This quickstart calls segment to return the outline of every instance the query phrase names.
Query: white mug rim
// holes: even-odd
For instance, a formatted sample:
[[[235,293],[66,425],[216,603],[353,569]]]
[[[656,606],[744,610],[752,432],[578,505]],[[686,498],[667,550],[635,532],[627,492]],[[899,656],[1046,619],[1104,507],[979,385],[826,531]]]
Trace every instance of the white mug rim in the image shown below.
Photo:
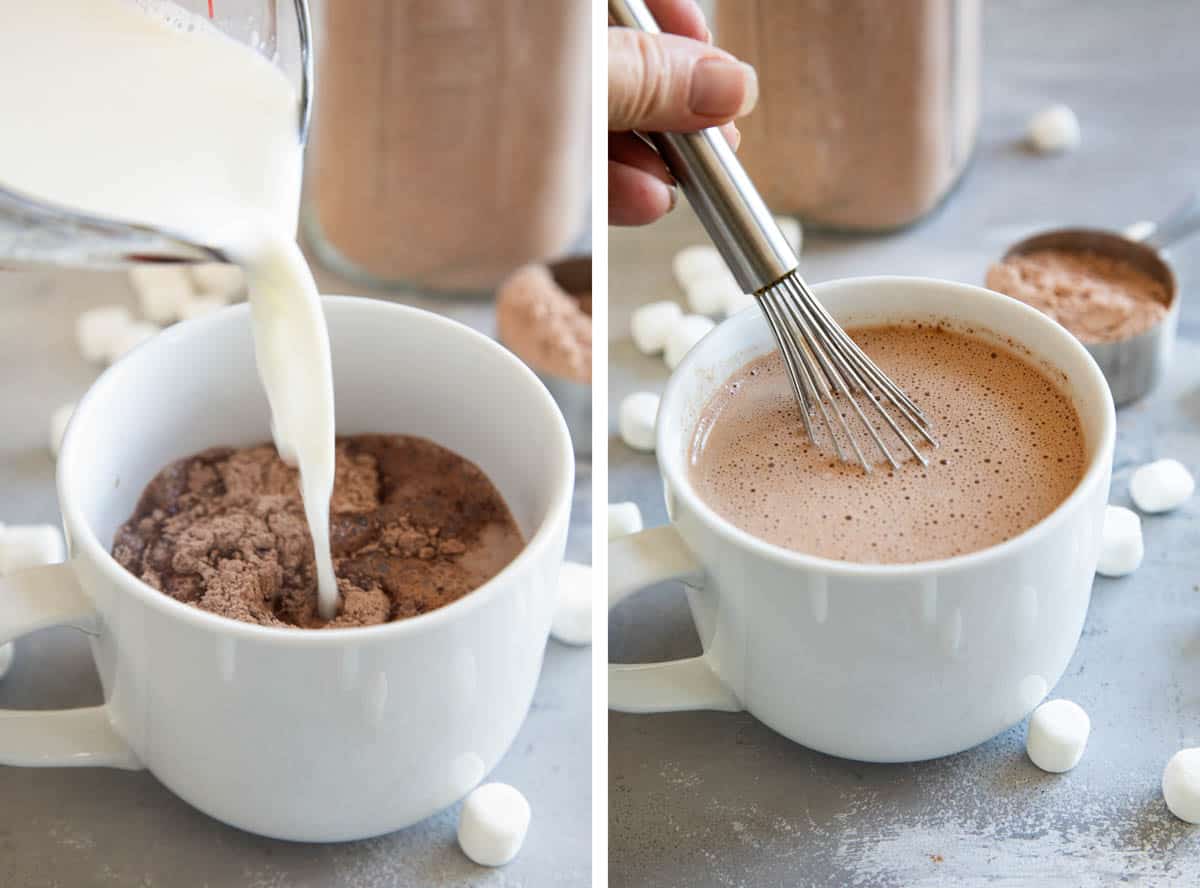
[[[326,646],[404,637],[438,627],[464,616],[502,593],[511,578],[540,557],[552,543],[559,524],[568,519],[572,502],[574,454],[564,418],[546,387],[522,361],[490,337],[462,323],[424,309],[366,297],[322,295],[324,310],[375,311],[386,314],[418,316],[445,331],[447,336],[460,336],[496,354],[528,382],[556,422],[553,445],[560,451],[562,469],[552,481],[552,505],[516,558],[490,580],[453,602],[423,614],[369,626],[313,629],[265,626],[218,615],[177,600],[152,587],[122,567],[100,541],[77,500],[70,493],[79,468],[75,453],[83,445],[74,420],[103,398],[111,396],[119,384],[120,370],[131,355],[153,344],[167,347],[174,341],[197,336],[239,314],[249,315],[249,303],[237,304],[196,319],[173,325],[104,371],[82,397],[63,438],[56,475],[57,496],[71,539],[70,561],[83,556],[99,568],[105,580],[154,609],[196,627],[246,639],[285,645]]]
[[[739,528],[711,508],[694,490],[684,470],[684,453],[674,453],[666,446],[667,426],[660,421],[656,433],[656,459],[671,495],[678,499],[712,531],[734,545],[768,561],[792,569],[854,579],[908,579],[984,567],[1036,542],[1058,526],[1087,495],[1087,491],[1103,477],[1111,464],[1116,425],[1115,408],[1110,394],[1105,398],[1102,437],[1084,473],[1070,493],[1049,515],[1010,539],[979,550],[947,558],[891,564],[877,564],[850,562],[799,552],[766,541]],[[848,286],[889,286],[902,283],[952,289],[1005,306],[1004,310],[1023,315],[1028,324],[1047,329],[1083,362],[1089,376],[1088,383],[1108,393],[1108,386],[1098,365],[1084,346],[1066,329],[1039,311],[1015,299],[975,285],[921,276],[880,275],[834,279],[813,286],[815,293]],[[752,305],[718,325],[690,350],[669,378],[661,400],[660,419],[681,395],[684,379],[700,365],[711,342],[721,329],[745,313],[760,311]],[[1079,409],[1077,396],[1071,398],[1073,407]]]

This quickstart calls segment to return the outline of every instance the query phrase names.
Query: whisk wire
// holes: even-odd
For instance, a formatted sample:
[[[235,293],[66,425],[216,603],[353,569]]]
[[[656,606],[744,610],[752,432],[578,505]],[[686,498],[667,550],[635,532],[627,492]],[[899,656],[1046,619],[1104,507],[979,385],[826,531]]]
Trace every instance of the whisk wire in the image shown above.
[[[815,399],[808,396],[807,390],[802,389],[799,373],[793,362],[785,361],[785,365],[797,403],[801,406],[801,416],[810,441],[815,439],[809,414]],[[777,342],[783,343],[783,335],[774,314],[773,306],[760,305]],[[805,379],[805,388],[809,384]]]
[[[846,461],[846,455],[828,414],[825,404],[829,404],[845,438],[864,470],[870,471],[870,465],[858,445],[842,413],[838,410],[830,388],[830,383],[837,387],[836,372],[823,358],[811,332],[802,318],[796,314],[791,303],[774,288],[768,288],[766,300],[774,306],[778,317],[785,319],[784,328],[789,331],[789,340],[793,348],[788,352],[781,342],[786,362],[790,360],[796,363],[801,373],[811,376],[817,388],[816,402],[822,413],[832,442],[840,460]]]
[[[877,404],[861,378],[851,364],[843,363],[840,367],[835,359],[838,353],[831,342],[828,333],[822,328],[813,310],[815,302],[804,299],[804,290],[800,288],[795,278],[784,278],[783,285],[796,298],[788,305],[803,312],[811,324],[821,344],[821,360],[830,365],[836,378],[839,392],[851,406],[861,423],[892,467],[898,469],[899,465],[883,441],[874,425],[867,418],[854,396],[852,388],[856,388]]]
[[[828,315],[820,305],[814,302],[819,325],[826,335],[826,341],[851,369],[849,376],[861,392],[870,399],[887,425],[913,456],[923,465],[928,465],[928,461],[880,402],[880,396],[885,397],[905,419],[919,431],[931,445],[936,446],[936,442],[926,428],[928,421],[914,415],[907,405],[911,403],[887,376],[882,373]],[[877,444],[885,453],[895,468],[899,467],[859,409],[858,403],[851,399],[860,416],[870,429]],[[900,399],[893,396],[889,388],[899,393]],[[868,380],[875,387],[875,392],[867,384]]]
[[[790,376],[796,376],[803,380],[803,387],[809,403],[816,405],[822,417],[828,437],[832,442],[839,460],[847,462],[847,457],[834,430],[833,425],[824,402],[818,394],[815,375],[810,364],[803,360],[787,359],[786,354],[805,354],[805,347],[784,320],[779,308],[768,290],[758,296],[760,303],[776,336],[781,349],[785,355],[785,364]],[[810,421],[805,417],[805,425],[811,442],[816,443],[817,439],[814,434]],[[800,401],[802,414],[806,414],[811,408],[806,408],[804,399]]]
[[[889,411],[890,406],[932,446],[937,447],[926,417],[907,396],[850,338],[793,272],[756,294],[783,356],[810,442],[818,443],[809,414],[815,404],[834,449],[842,461],[848,460],[843,438],[864,470],[871,472],[871,461],[865,456],[849,420],[851,413],[866,431],[878,451],[895,470],[901,466],[881,435],[882,427],[868,416],[856,395],[864,396],[882,421],[910,454],[922,465],[929,465],[926,457]]]

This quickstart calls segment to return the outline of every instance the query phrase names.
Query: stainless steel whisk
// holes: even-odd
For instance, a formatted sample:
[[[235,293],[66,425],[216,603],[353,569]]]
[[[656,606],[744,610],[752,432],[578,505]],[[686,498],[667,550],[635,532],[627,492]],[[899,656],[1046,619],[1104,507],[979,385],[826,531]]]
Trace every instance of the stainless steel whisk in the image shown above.
[[[858,400],[863,397],[886,426],[922,466],[929,463],[902,425],[907,425],[935,448],[928,419],[895,383],[855,344],[814,296],[797,272],[798,259],[720,130],[713,128],[694,133],[660,133],[644,134],[656,147],[743,291],[753,293],[770,326],[784,361],[809,440],[819,447],[821,425],[841,461],[858,461],[868,473],[872,467],[852,427],[861,426],[893,469],[900,465],[884,441],[882,424],[872,421]],[[658,24],[642,0],[609,0],[609,13],[618,25],[660,34]]]

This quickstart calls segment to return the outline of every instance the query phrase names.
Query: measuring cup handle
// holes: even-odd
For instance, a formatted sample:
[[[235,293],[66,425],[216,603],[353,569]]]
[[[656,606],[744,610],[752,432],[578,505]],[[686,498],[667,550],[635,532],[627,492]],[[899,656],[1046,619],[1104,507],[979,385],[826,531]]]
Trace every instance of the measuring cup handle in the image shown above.
[[[1164,250],[1195,233],[1200,231],[1200,190],[1194,190],[1185,202],[1155,226],[1153,233],[1142,241],[1147,245],[1159,250]]]
[[[695,710],[739,711],[743,708],[740,702],[721,680],[705,655],[692,658],[654,663],[609,665],[609,709],[631,713],[650,713]],[[700,566],[673,526],[667,525],[613,540],[609,545],[610,563],[609,609],[641,589],[671,579],[682,579],[699,574]]]

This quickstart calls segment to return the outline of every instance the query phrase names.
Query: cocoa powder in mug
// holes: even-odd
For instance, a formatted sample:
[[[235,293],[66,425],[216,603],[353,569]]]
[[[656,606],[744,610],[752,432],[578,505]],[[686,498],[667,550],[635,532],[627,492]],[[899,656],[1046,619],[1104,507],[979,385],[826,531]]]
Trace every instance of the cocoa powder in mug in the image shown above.
[[[505,502],[488,477],[475,464],[427,439],[400,435],[358,435],[337,440],[336,480],[331,504],[331,545],[340,596],[338,615],[327,623],[318,617],[313,550],[294,469],[283,462],[272,445],[210,449],[168,465],[148,484],[131,518],[117,532],[113,548],[115,560],[144,582],[177,600],[229,618],[263,625],[308,628],[363,626],[422,614],[450,603],[476,589],[506,566],[523,548],[524,540]]]

